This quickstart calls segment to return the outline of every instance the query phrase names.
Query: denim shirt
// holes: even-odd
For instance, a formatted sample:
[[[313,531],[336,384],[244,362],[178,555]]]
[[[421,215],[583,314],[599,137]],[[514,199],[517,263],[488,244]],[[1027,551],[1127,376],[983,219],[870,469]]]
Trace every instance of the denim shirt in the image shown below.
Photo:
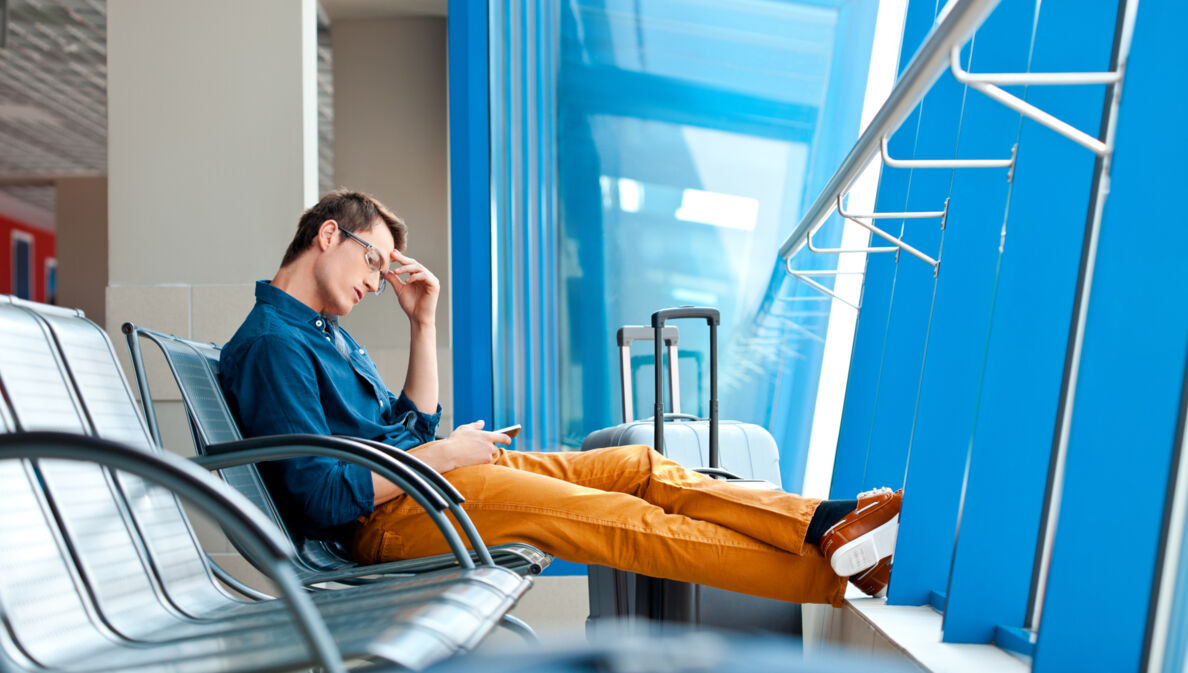
[[[245,436],[305,433],[324,435],[338,434],[374,439],[405,450],[433,440],[440,418],[441,406],[432,414],[421,413],[403,393],[397,397],[385,386],[368,354],[343,328],[338,329],[347,346],[349,358],[336,349],[328,319],[266,281],[256,283],[256,304],[239,329],[220,353],[220,379],[225,396]],[[326,457],[306,457],[262,463],[261,472],[290,527],[313,539],[343,539],[348,524],[373,511],[375,498],[369,469]]]

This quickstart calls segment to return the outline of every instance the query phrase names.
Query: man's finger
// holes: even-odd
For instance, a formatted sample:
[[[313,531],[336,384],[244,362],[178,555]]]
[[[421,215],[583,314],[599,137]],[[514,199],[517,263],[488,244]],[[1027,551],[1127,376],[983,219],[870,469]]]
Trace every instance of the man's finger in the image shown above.
[[[510,445],[513,439],[504,433],[486,433],[490,440],[494,444]]]
[[[399,261],[404,264],[412,264],[416,263],[416,260],[404,254],[399,251],[394,249],[391,254],[391,258],[396,261]]]
[[[417,272],[412,274],[406,279],[405,283],[422,282],[431,285],[435,285],[435,281],[436,279],[426,272]]]

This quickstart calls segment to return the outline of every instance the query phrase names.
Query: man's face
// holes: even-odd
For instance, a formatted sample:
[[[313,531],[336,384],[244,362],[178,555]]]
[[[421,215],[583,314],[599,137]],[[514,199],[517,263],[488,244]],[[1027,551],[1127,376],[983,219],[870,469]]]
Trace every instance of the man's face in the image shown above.
[[[345,317],[366,294],[374,292],[378,289],[381,278],[380,272],[373,269],[367,260],[368,248],[339,230],[334,232],[330,245],[324,252],[316,268],[317,279],[324,312]],[[353,232],[356,236],[372,246],[379,254],[382,271],[389,269],[394,242],[390,232],[378,217],[369,229]]]

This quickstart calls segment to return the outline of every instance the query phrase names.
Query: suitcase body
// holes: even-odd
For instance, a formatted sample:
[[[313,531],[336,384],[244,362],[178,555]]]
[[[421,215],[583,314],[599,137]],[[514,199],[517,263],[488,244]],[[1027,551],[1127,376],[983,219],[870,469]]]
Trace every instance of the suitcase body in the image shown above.
[[[780,483],[778,450],[771,434],[759,425],[717,420],[715,342],[716,310],[711,323],[711,419],[702,419],[679,413],[679,399],[672,399],[673,413],[661,414],[664,419],[662,430],[652,420],[632,421],[632,402],[630,386],[630,344],[636,340],[651,340],[658,331],[647,328],[625,327],[618,332],[622,371],[625,423],[591,432],[582,443],[582,450],[636,444],[655,446],[659,435],[662,453],[685,466],[713,473],[716,468],[742,479],[730,479],[744,486],[776,489]],[[586,631],[593,633],[607,620],[640,619],[688,623],[722,628],[771,631],[799,635],[801,631],[800,605],[726,591],[716,588],[645,576],[606,567],[590,565],[588,585],[590,608]],[[679,335],[674,327],[662,327],[670,363],[675,363]],[[657,362],[657,401],[661,401],[660,344],[656,344]],[[669,390],[679,390],[674,367],[669,368]],[[711,450],[711,435],[715,435],[717,451]]]
[[[757,425],[732,421],[721,421],[719,425],[719,465],[715,466],[745,479],[764,480],[774,486],[780,484],[779,456],[774,438],[766,429]],[[694,468],[711,466],[709,458],[708,421],[683,418],[665,420],[664,435],[664,455],[684,466]],[[595,431],[584,439],[581,447],[583,451],[598,448],[639,444],[654,446],[654,426],[651,420],[630,422]]]

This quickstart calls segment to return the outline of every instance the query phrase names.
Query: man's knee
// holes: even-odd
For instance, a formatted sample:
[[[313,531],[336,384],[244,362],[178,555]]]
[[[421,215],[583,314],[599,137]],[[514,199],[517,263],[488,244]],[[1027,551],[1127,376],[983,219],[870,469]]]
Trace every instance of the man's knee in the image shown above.
[[[662,455],[651,447],[647,445],[639,444],[634,445],[626,445],[618,447],[614,449],[618,454],[618,458],[621,463],[625,465],[630,464],[637,464],[643,469],[649,469],[654,465],[657,460],[662,459]]]

